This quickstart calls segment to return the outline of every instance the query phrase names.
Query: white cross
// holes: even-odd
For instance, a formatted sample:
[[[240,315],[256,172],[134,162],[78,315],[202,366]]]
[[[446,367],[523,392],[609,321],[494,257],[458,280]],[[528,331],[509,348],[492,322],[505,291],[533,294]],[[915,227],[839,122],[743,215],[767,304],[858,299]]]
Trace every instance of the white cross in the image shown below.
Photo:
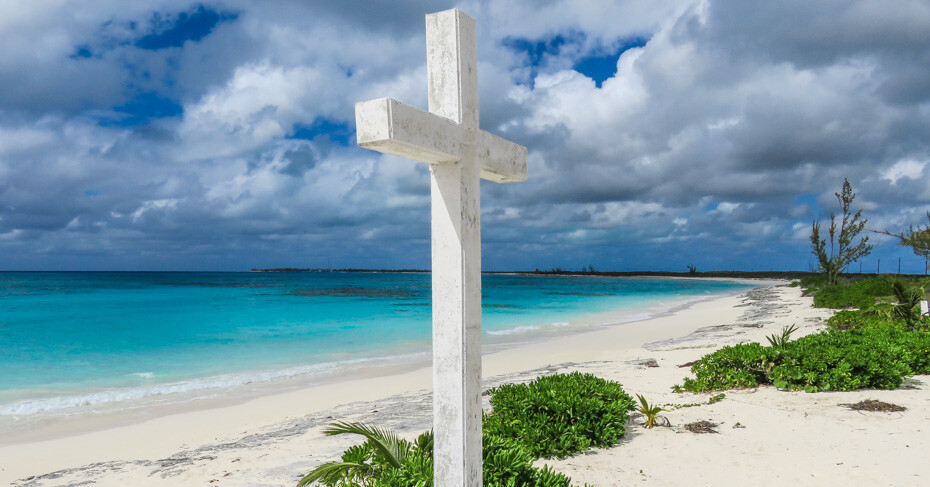
[[[482,485],[481,396],[481,313],[480,177],[501,183],[526,180],[526,148],[479,129],[475,20],[456,9],[426,15],[429,113],[388,98],[356,103],[357,140],[360,146],[385,153],[429,163],[431,177],[434,434],[434,484],[438,487],[478,487]]]

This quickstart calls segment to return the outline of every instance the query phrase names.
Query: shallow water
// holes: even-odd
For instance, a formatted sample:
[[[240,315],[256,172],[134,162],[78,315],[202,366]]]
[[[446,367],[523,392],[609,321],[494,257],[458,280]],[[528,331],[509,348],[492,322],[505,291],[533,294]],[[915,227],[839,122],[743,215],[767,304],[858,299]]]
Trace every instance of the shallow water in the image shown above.
[[[369,367],[399,366],[427,361],[430,354],[430,274],[414,273],[61,273],[0,273],[0,430],[4,421],[33,416],[64,415],[178,402],[219,395],[242,386],[298,379],[308,382],[330,380],[348,371]],[[483,330],[485,343],[492,347],[575,330],[592,314],[610,311],[624,315],[619,321],[641,319],[681,302],[750,288],[743,284],[713,281],[519,275],[487,275],[483,277]]]

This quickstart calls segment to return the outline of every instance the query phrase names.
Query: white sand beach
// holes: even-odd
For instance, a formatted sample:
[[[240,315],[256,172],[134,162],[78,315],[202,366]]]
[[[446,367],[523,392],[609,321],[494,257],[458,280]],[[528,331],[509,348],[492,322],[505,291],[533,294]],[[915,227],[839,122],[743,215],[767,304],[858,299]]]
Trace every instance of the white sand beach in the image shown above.
[[[629,394],[643,394],[652,404],[703,404],[664,412],[672,426],[648,429],[631,422],[621,443],[609,449],[596,449],[562,461],[544,461],[580,485],[586,482],[600,486],[839,485],[917,486],[930,484],[930,464],[925,457],[930,448],[930,422],[930,376],[917,376],[895,391],[866,390],[844,393],[796,393],[764,388],[726,392],[724,400],[706,405],[711,394],[676,394],[670,389],[690,372],[681,366],[725,345],[764,339],[787,325],[798,325],[795,337],[820,330],[831,311],[814,309],[798,288],[782,286],[760,288],[740,296],[711,299],[665,315],[486,354],[483,367],[486,386],[523,381],[554,372],[582,371],[620,382]],[[393,375],[368,377],[271,395],[235,404],[218,403],[207,409],[180,411],[136,423],[50,439],[0,444],[0,484],[19,486],[112,485],[157,486],[292,486],[312,467],[336,457],[357,438],[323,436],[320,428],[335,420],[370,422],[411,437],[431,427],[430,370],[426,368]],[[840,405],[874,398],[908,408],[899,413],[857,412]],[[702,420],[717,424],[716,434],[695,434],[683,428],[685,424]]]

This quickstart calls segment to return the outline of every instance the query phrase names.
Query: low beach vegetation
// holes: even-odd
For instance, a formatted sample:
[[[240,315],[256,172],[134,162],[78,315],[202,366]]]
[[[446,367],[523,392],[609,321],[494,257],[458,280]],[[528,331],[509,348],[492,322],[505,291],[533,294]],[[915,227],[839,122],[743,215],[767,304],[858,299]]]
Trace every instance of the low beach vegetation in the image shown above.
[[[569,487],[572,479],[545,466],[540,469],[533,464],[540,458],[562,458],[579,453],[591,447],[610,447],[622,438],[630,411],[634,409],[633,400],[618,383],[602,379],[592,375],[575,372],[542,377],[525,384],[507,384],[489,390],[492,411],[483,418],[483,482],[484,486]],[[339,461],[322,464],[309,473],[297,484],[301,487],[316,484],[332,487],[372,487],[431,486],[433,474],[433,438],[431,432],[421,433],[413,443],[401,439],[394,433],[371,426],[351,423],[335,423],[323,432],[330,435],[355,434],[365,437],[365,442],[347,449]]]
[[[899,387],[905,378],[911,375],[930,373],[930,318],[920,315],[920,301],[926,298],[927,281],[915,276],[872,277],[864,279],[848,278],[831,285],[825,276],[801,279],[800,284],[808,294],[812,294],[816,306],[839,309],[828,321],[826,331],[790,341],[790,336],[795,330],[794,326],[783,329],[781,334],[768,336],[769,347],[755,342],[725,347],[703,357],[690,367],[693,375],[674,388],[678,392],[706,392],[770,385],[787,390],[824,391],[845,391],[865,388],[892,389]]]
[[[825,391],[846,391],[865,388],[884,389],[895,389],[910,375],[930,373],[930,334],[920,331],[901,330],[888,327],[873,327],[864,329],[824,332],[802,337],[781,347],[766,347],[756,343],[751,343],[725,347],[704,357],[691,367],[694,378],[686,378],[682,384],[674,387],[676,392],[706,392],[772,385],[786,390]]]
[[[809,278],[803,279],[801,282],[806,294],[813,295],[814,306],[820,308],[847,309],[852,308],[865,309],[878,303],[890,301],[893,292],[890,279],[879,276],[862,279],[850,278],[833,285],[826,285],[825,279]]]
[[[723,400],[727,396],[723,393],[720,393],[709,398],[706,402],[688,403],[683,404],[671,403],[663,404],[666,406],[672,409],[667,411],[673,411],[678,409],[696,407],[715,404]]]
[[[804,390],[808,392],[829,391],[847,391],[866,388],[877,389],[894,389],[900,386],[906,376],[928,373],[926,356],[930,350],[930,335],[918,332],[908,332],[886,329],[865,329],[840,332],[825,332],[804,337],[773,353],[767,375],[768,382],[777,387],[790,390]]]
[[[885,328],[904,329],[904,324],[893,320],[889,320],[887,315],[889,306],[885,305],[883,306],[878,306],[863,310],[856,309],[848,310],[840,310],[827,320],[828,330],[833,331],[839,331],[860,329],[867,328]]]
[[[492,412],[486,415],[483,422],[485,431],[493,436],[512,439],[538,458],[563,458],[593,447],[605,448],[614,444],[624,435],[627,418],[634,405],[631,397],[623,391],[621,385],[592,375],[575,372],[568,374],[560,374],[539,378],[527,384],[508,384],[489,390]]]
[[[890,309],[888,305],[905,304],[911,305],[911,310],[919,309],[919,300],[926,299],[925,292],[930,280],[920,276],[883,275],[866,277],[849,277],[834,285],[827,285],[825,279],[818,277],[808,277],[801,280],[800,285],[804,290],[805,294],[813,296],[814,306],[820,308],[829,308],[843,310],[856,309],[866,312],[880,311]]]
[[[315,484],[333,487],[425,487],[433,485],[433,436],[431,431],[421,433],[413,443],[398,438],[395,433],[367,425],[354,423],[335,423],[324,432],[328,434],[358,434],[367,439],[364,443],[350,447],[343,453],[340,461],[326,463],[314,469],[298,483],[298,487]],[[483,485],[499,487],[513,486],[568,487],[572,484],[570,478],[547,467],[539,468],[532,466],[536,459],[524,448],[510,440],[485,433],[483,437]]]
[[[766,370],[772,350],[757,343],[750,343],[725,347],[703,357],[690,368],[695,377],[684,379],[684,383],[674,388],[675,392],[706,392],[733,389],[752,388],[767,383]]]

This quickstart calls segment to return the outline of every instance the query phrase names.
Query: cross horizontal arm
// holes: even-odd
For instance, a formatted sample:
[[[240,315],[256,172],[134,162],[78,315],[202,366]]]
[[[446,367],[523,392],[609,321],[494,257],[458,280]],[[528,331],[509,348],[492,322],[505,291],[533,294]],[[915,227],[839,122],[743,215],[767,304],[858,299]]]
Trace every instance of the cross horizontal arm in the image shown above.
[[[465,139],[463,126],[443,117],[415,108],[390,98],[356,103],[357,140],[360,146],[376,151],[432,164],[454,163],[460,160]],[[527,148],[485,131],[479,129],[475,143],[475,155],[481,166],[481,178],[500,183],[525,181],[527,177]]]
[[[389,98],[356,103],[356,122],[358,143],[361,147],[405,158],[433,164],[451,163],[456,162],[461,158],[464,130],[462,126],[445,118],[410,106]]]
[[[485,131],[481,130],[478,134],[476,145],[476,157],[481,163],[480,178],[493,181],[498,183],[521,182],[527,180],[527,148],[521,145],[512,142]]]

